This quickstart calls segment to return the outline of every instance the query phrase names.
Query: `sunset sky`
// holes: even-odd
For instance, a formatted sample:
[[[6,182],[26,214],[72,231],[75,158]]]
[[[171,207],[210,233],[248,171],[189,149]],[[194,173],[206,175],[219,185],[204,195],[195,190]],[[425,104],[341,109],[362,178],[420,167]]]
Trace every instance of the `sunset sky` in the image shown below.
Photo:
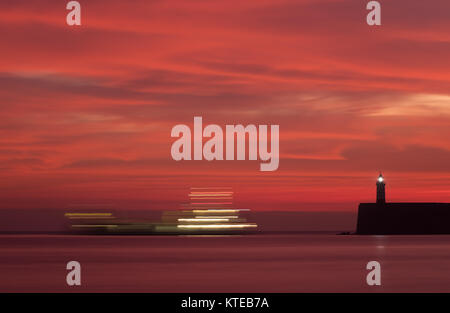
[[[190,186],[229,186],[234,188],[236,205],[257,210],[356,210],[357,203],[375,201],[375,182],[380,170],[386,176],[387,201],[450,202],[450,0],[381,0],[382,26],[367,26],[366,0],[243,0],[237,1],[201,0],[155,1],[81,0],[82,25],[71,27],[66,24],[66,1],[42,0],[0,1],[0,208],[66,208],[74,206],[105,206],[146,209],[174,209],[185,200]],[[280,124],[280,165],[276,172],[259,172],[260,161],[173,161],[169,150],[174,140],[170,135],[172,127],[180,123],[192,126],[194,116],[203,116],[203,124]]]

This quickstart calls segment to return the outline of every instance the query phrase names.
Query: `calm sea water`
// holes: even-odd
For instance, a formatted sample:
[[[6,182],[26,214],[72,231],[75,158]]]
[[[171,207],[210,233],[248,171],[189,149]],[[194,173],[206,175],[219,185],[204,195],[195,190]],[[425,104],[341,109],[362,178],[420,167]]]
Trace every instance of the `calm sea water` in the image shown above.
[[[345,236],[317,234],[292,234],[288,235],[260,235],[212,237],[136,236],[76,236],[54,235],[0,235],[0,292],[52,292],[56,291],[121,292],[425,292],[450,292],[450,236]],[[66,283],[66,263],[72,260],[80,261],[82,268],[82,287],[68,287]],[[369,287],[366,283],[366,263],[373,260],[380,261],[382,268],[381,286]]]

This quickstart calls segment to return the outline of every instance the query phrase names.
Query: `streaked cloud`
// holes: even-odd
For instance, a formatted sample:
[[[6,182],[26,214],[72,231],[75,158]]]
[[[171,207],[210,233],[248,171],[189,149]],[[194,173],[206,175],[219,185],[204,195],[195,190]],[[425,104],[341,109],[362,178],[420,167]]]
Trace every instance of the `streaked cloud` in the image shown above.
[[[258,209],[307,209],[354,209],[353,204],[373,195],[373,175],[383,169],[393,186],[391,195],[397,199],[408,196],[409,200],[450,201],[449,194],[435,192],[449,189],[450,81],[449,0],[437,0],[432,3],[416,0],[383,2],[382,27],[375,29],[365,25],[365,6],[359,0],[270,0],[233,2],[196,0],[147,1],[142,0],[129,2],[90,0],[82,5],[84,26],[74,29],[65,24],[65,6],[49,0],[17,0],[0,2],[0,161],[4,179],[0,182],[2,207],[49,206],[60,207],[77,201],[114,203],[144,208],[173,207],[184,198],[186,188],[193,184],[213,185],[219,182],[236,188],[238,203]],[[256,162],[175,162],[170,159],[171,127],[180,123],[191,125],[195,115],[203,116],[205,124],[280,124],[280,162],[279,171],[264,175],[258,172]],[[323,199],[334,204],[329,207],[323,204]],[[412,181],[419,175],[423,183]],[[321,198],[320,208],[313,203]]]

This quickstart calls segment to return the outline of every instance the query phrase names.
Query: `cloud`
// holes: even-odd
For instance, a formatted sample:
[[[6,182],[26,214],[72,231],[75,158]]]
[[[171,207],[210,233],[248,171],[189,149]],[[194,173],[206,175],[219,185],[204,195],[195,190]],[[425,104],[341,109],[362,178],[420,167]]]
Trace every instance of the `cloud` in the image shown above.
[[[232,2],[195,0],[147,1],[88,1],[82,4],[83,26],[72,29],[65,24],[65,6],[49,0],[1,1],[0,10],[0,159],[7,170],[0,199],[18,199],[28,206],[37,198],[40,204],[58,205],[83,197],[106,200],[110,197],[125,204],[137,197],[144,208],[148,203],[173,203],[183,198],[185,189],[191,185],[226,183],[242,191],[242,203],[274,208],[281,203],[293,208],[325,198],[342,204],[371,193],[373,172],[383,169],[396,177],[399,189],[406,190],[418,171],[428,187],[413,186],[410,193],[421,193],[421,200],[432,200],[437,190],[446,190],[448,176],[450,117],[448,113],[450,74],[449,0],[435,0],[432,4],[417,0],[382,2],[382,27],[372,28],[365,23],[365,4],[357,0],[269,0]],[[280,124],[280,166],[278,172],[262,175],[258,170],[259,162],[176,162],[170,159],[171,128],[178,123],[192,125],[194,116],[202,116],[205,124]]]

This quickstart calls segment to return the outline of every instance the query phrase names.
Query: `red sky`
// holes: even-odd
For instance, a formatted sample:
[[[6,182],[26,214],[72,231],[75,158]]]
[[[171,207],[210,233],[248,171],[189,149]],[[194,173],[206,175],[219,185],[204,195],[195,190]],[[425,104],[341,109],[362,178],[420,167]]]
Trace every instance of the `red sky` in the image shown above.
[[[375,178],[380,170],[386,175],[388,201],[450,201],[450,2],[446,0],[381,0],[383,26],[371,27],[366,24],[366,0],[248,0],[233,1],[203,0],[155,1],[79,0],[82,7],[82,27],[69,27],[66,23],[66,1],[16,0],[0,2],[0,208],[64,208],[81,205],[99,205],[148,209],[177,208],[179,203],[186,200],[189,186],[233,186],[237,205],[260,210],[355,210],[358,202],[375,200]],[[202,116],[205,124],[280,124],[280,166],[276,172],[259,172],[259,161],[200,161],[176,162],[171,159],[171,128],[180,123],[192,125],[194,116]]]

